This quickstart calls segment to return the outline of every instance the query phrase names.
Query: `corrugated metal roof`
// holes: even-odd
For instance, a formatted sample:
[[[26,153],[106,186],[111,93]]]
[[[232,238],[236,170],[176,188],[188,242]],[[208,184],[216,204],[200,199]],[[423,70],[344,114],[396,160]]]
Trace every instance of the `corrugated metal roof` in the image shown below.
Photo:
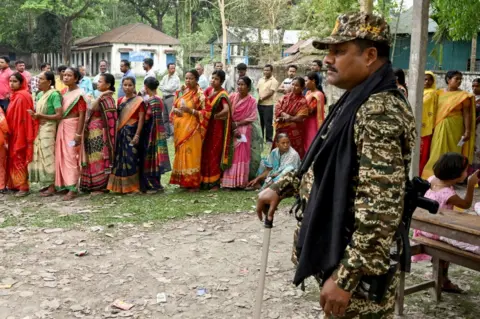
[[[413,6],[402,13],[400,16],[399,25],[396,33],[396,28],[397,18],[392,18],[390,25],[390,29],[392,34],[411,34],[412,30],[413,16]],[[438,26],[436,22],[429,18],[428,25],[428,33],[433,33],[437,31]],[[433,11],[430,7],[429,16]]]

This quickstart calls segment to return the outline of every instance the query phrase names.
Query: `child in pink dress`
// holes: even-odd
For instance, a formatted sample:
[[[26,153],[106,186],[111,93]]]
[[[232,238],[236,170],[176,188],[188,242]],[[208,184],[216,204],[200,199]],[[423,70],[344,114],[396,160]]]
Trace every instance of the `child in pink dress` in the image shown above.
[[[434,175],[427,180],[431,183],[431,187],[426,193],[424,197],[437,201],[441,209],[453,210],[454,206],[459,208],[466,209],[471,208],[475,186],[479,180],[478,176],[479,170],[475,171],[468,179],[467,188],[465,199],[458,196],[454,189],[454,185],[462,182],[467,178],[468,160],[465,156],[457,153],[445,153],[437,162],[434,166]],[[445,242],[456,247],[473,253],[480,254],[480,247],[419,230],[414,230],[414,237],[424,237]],[[461,289],[452,283],[448,278],[448,272],[449,262],[443,262],[443,274],[445,279],[442,287],[442,291],[460,293]],[[412,256],[412,261],[431,260],[430,256],[423,254]]]

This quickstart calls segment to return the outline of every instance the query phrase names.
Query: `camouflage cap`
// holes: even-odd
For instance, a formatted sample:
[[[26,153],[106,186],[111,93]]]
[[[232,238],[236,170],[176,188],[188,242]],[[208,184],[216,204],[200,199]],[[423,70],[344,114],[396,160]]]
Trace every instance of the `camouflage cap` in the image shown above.
[[[313,46],[318,49],[325,49],[330,44],[335,44],[342,43],[358,39],[364,39],[376,42],[382,42],[390,44],[391,40],[390,28],[386,21],[381,17],[371,14],[360,12],[356,12],[354,13],[342,14],[337,18],[335,26],[330,36],[322,39],[314,40],[313,42]]]

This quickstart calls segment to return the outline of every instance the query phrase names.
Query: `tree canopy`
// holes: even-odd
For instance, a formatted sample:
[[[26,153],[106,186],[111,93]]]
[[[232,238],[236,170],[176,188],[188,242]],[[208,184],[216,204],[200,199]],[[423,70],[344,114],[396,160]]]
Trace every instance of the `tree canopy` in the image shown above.
[[[222,36],[223,29],[227,27],[244,27],[271,30],[270,35],[281,34],[288,29],[303,30],[303,38],[327,35],[331,30],[339,13],[359,10],[359,0],[172,0],[4,0],[0,9],[0,15],[10,18],[0,20],[0,42],[25,51],[41,53],[63,53],[66,64],[75,39],[98,35],[113,28],[130,23],[143,22],[180,40],[185,54],[185,63],[190,64],[190,55],[199,50],[209,51],[207,43]],[[455,40],[470,40],[480,27],[480,1],[451,0],[432,0],[433,17],[443,31],[443,35]],[[375,8],[376,12],[388,18],[397,14],[400,8],[397,0],[377,0]],[[269,57],[278,56],[280,45],[279,41],[273,41],[274,45],[266,49],[259,45],[257,51],[253,43],[251,53]],[[223,24],[219,4],[225,3]]]

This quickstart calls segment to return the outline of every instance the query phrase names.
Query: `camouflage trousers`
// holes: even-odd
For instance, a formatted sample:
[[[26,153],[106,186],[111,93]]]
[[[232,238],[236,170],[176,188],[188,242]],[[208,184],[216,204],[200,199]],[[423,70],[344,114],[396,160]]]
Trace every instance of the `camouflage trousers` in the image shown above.
[[[363,295],[358,292],[354,291],[351,298],[350,303],[346,311],[346,314],[342,317],[336,317],[332,316],[331,318],[352,319],[394,319],[395,300],[396,292],[399,282],[400,271],[397,271],[387,291],[385,298],[380,304],[366,299]],[[301,223],[297,222],[297,227],[294,233],[294,239],[292,255],[292,261],[296,266],[298,263],[296,252],[296,246]],[[319,278],[316,278],[319,283]]]

